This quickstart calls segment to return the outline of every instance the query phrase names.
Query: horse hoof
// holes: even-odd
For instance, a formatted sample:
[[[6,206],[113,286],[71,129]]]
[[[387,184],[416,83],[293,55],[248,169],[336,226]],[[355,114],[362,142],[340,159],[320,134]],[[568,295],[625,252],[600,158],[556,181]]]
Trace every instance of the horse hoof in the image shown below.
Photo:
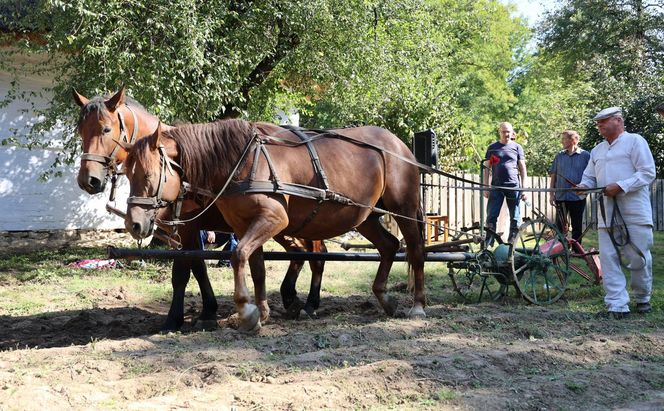
[[[203,320],[199,319],[194,325],[193,323],[192,329],[198,331],[211,331],[219,328],[218,324],[216,320]]]
[[[398,302],[394,297],[388,296],[386,296],[384,302],[382,306],[385,312],[388,316],[393,317],[396,315],[398,306]]]
[[[318,318],[315,309],[310,312],[305,309],[300,309],[298,319],[303,320],[314,320]]]
[[[286,314],[286,318],[293,320],[297,320],[300,316],[301,315],[301,311],[304,307],[304,305],[300,299],[296,298],[293,302],[287,309]]]
[[[256,306],[252,304],[246,304],[244,315],[240,315],[240,322],[238,328],[239,331],[246,333],[255,333],[259,331],[261,327],[260,316],[260,312]]]
[[[161,328],[160,330],[160,334],[167,334],[177,332],[180,330],[184,322],[177,324],[179,322],[168,319]]]
[[[426,318],[426,314],[423,308],[419,306],[413,306],[408,313],[408,318],[413,319],[419,319]]]
[[[267,323],[270,317],[270,309],[267,303],[267,301],[263,301],[265,302],[260,303],[259,308],[260,316],[259,318],[261,323]]]

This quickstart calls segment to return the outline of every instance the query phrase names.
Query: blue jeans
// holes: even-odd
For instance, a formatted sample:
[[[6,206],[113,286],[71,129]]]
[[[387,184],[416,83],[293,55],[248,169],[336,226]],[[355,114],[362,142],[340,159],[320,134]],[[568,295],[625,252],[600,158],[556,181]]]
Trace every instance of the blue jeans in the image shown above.
[[[519,205],[520,195],[520,191],[502,190],[495,190],[490,191],[487,206],[487,226],[490,228],[495,230],[498,217],[500,213],[504,200],[507,201],[507,205],[510,215],[510,229],[511,233],[517,232],[520,222],[520,210]]]
[[[223,251],[232,251],[237,247],[238,241],[234,233],[215,232],[215,244],[219,245],[225,244]],[[207,230],[200,230],[199,235],[200,246],[203,251],[207,242]]]
[[[225,244],[222,251],[234,251],[237,246],[238,242],[237,238],[234,233],[215,232],[215,244],[220,245]],[[202,250],[205,250],[205,245],[207,242],[207,230],[200,230],[199,235],[200,246]],[[219,260],[217,266],[230,266],[229,260]]]

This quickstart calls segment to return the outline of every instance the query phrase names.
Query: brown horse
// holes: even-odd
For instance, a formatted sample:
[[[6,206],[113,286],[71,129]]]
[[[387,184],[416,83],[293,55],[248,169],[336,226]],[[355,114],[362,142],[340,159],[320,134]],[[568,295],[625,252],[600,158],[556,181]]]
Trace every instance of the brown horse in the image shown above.
[[[96,97],[89,99],[73,90],[75,102],[81,107],[78,130],[83,142],[83,155],[78,176],[79,186],[90,194],[96,194],[104,191],[108,179],[115,171],[115,167],[126,159],[126,151],[118,148],[116,141],[132,141],[131,135],[138,139],[151,134],[159,123],[159,119],[144,109],[141,105],[125,96],[124,87],[109,98]],[[163,332],[178,330],[184,324],[184,296],[191,270],[199,285],[204,306],[198,322],[204,327],[213,326],[216,322],[217,302],[209,280],[204,259],[177,259],[173,261],[172,274],[173,296],[167,319],[162,328]],[[303,309],[309,317],[314,315],[320,304],[320,289],[324,265],[323,261],[310,261],[312,276],[310,292],[304,305],[297,296],[296,282],[305,261],[293,260],[290,264],[280,290],[283,303],[291,317],[297,317]],[[178,233],[184,249],[196,249],[200,248],[198,232],[202,229],[229,232],[233,231],[216,207],[211,207],[199,218],[180,227]],[[327,251],[323,243],[281,236],[275,239],[288,251]],[[180,217],[185,220],[192,217],[199,211],[200,205],[189,199],[182,209],[189,210]],[[171,208],[165,208],[160,213],[159,217],[166,220],[170,219]],[[258,271],[261,264],[256,264]]]
[[[241,240],[231,258],[234,268],[234,299],[240,322],[240,329],[246,331],[259,329],[269,310],[266,299],[259,297],[259,290],[264,290],[264,277],[252,275],[255,287],[258,307],[250,303],[245,277],[248,257],[261,250],[263,243],[278,234],[291,235],[309,239],[322,239],[334,237],[355,228],[377,247],[382,259],[372,289],[387,315],[395,315],[397,302],[386,293],[387,278],[400,242],[381,226],[374,208],[379,202],[389,212],[394,213],[407,245],[409,267],[414,277],[414,303],[409,316],[424,316],[425,299],[423,266],[424,254],[419,187],[419,172],[413,156],[404,143],[387,130],[376,127],[362,127],[331,131],[313,142],[326,176],[329,189],[321,190],[311,187],[319,183],[319,176],[312,165],[307,148],[289,131],[269,123],[252,123],[240,120],[225,120],[214,123],[184,126],[162,132],[159,126],[152,136],[127,147],[130,151],[126,164],[126,172],[131,184],[125,227],[136,239],[145,238],[152,233],[156,209],[177,199],[182,178],[197,188],[218,192],[228,189],[215,203]]]

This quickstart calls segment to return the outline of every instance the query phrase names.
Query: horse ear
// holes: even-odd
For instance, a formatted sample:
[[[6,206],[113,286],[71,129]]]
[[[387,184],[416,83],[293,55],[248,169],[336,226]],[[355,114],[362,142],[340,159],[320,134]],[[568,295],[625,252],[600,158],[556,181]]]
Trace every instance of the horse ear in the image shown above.
[[[110,112],[114,112],[120,105],[125,103],[125,89],[124,84],[117,93],[109,99],[104,102],[107,108]]]
[[[128,152],[132,149],[134,144],[129,142],[126,142],[114,139],[113,141],[123,149]]]
[[[160,144],[161,134],[161,122],[159,122],[157,128],[153,134],[149,137],[150,145],[151,150],[157,150]]]
[[[82,107],[86,105],[89,101],[90,100],[80,94],[73,88],[72,87],[73,97],[78,106]]]

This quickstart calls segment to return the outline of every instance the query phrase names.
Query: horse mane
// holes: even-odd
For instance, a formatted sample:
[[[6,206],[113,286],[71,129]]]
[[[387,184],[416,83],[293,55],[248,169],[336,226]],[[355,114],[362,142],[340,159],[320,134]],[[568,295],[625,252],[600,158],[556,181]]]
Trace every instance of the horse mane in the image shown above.
[[[108,95],[104,96],[96,96],[90,99],[87,104],[81,107],[78,120],[77,127],[94,111],[99,119],[103,112],[109,113],[104,102],[109,99],[113,95]],[[150,114],[144,106],[129,96],[125,96],[125,104],[134,109],[142,110],[145,114]]]
[[[182,167],[185,179],[193,186],[213,191],[219,189],[214,184],[228,178],[240,157],[248,141],[253,138],[254,130],[253,124],[244,120],[234,119],[229,119],[201,124],[188,124],[162,132],[162,138],[174,140],[178,146],[180,159],[176,159]],[[139,161],[145,165],[146,169],[152,166],[147,145],[150,139],[146,138],[136,142],[134,148],[130,151],[129,161]]]

